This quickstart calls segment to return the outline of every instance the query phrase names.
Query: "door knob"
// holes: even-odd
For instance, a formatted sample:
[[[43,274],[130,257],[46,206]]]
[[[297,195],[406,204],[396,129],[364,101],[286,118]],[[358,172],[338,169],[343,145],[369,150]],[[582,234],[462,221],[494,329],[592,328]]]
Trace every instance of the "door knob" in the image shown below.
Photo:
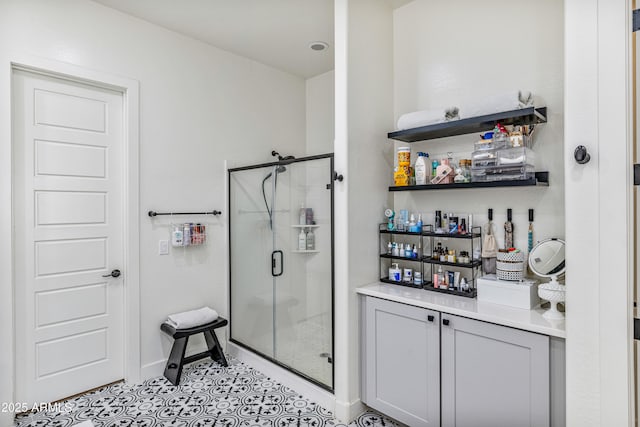
[[[449,324],[449,320],[447,319],[443,319],[442,321],[443,325],[448,326]]]
[[[428,320],[429,322],[433,322],[434,320],[434,316],[432,315],[428,315]]]
[[[121,274],[120,270],[117,269],[113,269],[110,274],[103,275],[102,277],[111,277],[116,278],[120,276]]]
[[[590,160],[590,155],[589,155],[586,147],[582,145],[578,145],[574,151],[574,157],[577,163],[580,164],[585,164],[589,162]]]

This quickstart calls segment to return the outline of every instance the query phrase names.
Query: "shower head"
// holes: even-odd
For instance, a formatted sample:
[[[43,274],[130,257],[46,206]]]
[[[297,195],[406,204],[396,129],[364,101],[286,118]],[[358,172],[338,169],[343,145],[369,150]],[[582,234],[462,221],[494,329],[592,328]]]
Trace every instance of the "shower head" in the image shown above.
[[[280,165],[276,169],[275,168],[276,174],[283,173],[286,171],[286,167],[284,165]],[[272,176],[273,172],[269,172],[265,177],[263,180],[263,183]]]

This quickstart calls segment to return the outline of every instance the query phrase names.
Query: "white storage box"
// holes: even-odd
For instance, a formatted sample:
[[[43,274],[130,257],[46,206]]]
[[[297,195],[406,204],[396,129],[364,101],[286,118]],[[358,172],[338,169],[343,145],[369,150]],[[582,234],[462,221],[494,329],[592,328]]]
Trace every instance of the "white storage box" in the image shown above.
[[[526,280],[519,282],[498,280],[496,275],[490,274],[477,279],[477,300],[487,302],[515,307],[525,309],[531,309],[537,306],[540,302],[537,292],[538,282],[531,280]]]

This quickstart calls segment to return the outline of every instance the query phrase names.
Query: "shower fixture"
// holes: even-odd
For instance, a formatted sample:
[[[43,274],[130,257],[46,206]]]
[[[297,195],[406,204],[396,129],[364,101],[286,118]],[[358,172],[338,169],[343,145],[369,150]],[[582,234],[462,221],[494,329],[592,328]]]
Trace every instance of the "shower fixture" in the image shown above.
[[[262,182],[262,193],[265,205],[269,218],[269,223],[270,229],[273,229],[273,210],[269,206],[266,198],[265,185],[266,181],[273,176],[274,182],[273,186],[274,192],[277,187],[277,178],[278,174],[286,172],[286,166],[282,165],[278,165],[274,166],[273,170],[266,175]],[[272,156],[277,157],[280,162],[284,162],[292,160],[295,160],[295,156],[287,156],[283,157],[276,151],[274,150],[271,152]]]

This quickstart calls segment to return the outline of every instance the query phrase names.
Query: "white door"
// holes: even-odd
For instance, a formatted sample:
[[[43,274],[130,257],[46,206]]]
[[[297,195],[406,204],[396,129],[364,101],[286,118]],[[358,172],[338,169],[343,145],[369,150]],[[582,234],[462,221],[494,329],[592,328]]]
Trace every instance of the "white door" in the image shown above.
[[[123,265],[123,97],[121,93],[62,79],[16,70],[13,74],[14,208],[14,260],[15,278],[16,402],[50,402],[118,380],[124,377],[123,277],[104,277]]]

